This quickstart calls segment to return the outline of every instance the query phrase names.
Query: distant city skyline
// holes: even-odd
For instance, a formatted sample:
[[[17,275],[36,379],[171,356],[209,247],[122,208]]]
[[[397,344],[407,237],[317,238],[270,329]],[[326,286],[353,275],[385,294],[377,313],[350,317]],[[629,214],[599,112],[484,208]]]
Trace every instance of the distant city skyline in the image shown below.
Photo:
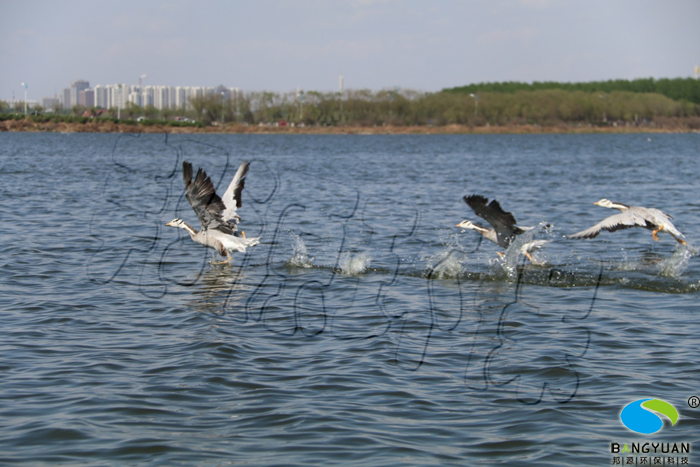
[[[46,110],[51,110],[60,107],[68,110],[77,105],[87,108],[95,107],[107,109],[114,108],[125,109],[129,103],[141,107],[152,106],[159,110],[184,108],[190,111],[192,107],[190,99],[194,97],[200,97],[210,93],[220,93],[223,98],[231,99],[239,95],[240,89],[221,85],[215,87],[195,86],[141,85],[141,78],[138,84],[119,83],[113,84],[98,84],[91,86],[89,80],[79,79],[74,81],[55,95],[38,99],[27,99],[30,108],[38,104]],[[6,101],[11,105],[21,103],[24,109],[24,100],[23,95]]]
[[[0,100],[23,99],[26,92],[30,102],[61,95],[66,84],[82,78],[94,83],[126,83],[134,86],[144,74],[143,85],[237,86],[243,91],[291,92],[296,90],[337,91],[341,74],[345,89],[381,89],[396,88],[430,91],[480,82],[509,81],[551,81],[574,82],[618,79],[691,77],[700,61],[700,2],[689,0],[654,1],[650,0],[492,0],[424,2],[413,0],[340,0],[329,2],[268,0],[260,2],[204,0],[196,3],[183,0],[142,2],[123,0],[118,6],[103,0],[27,0],[20,2],[0,0]]]
[[[75,80],[69,88],[64,88],[60,101],[64,108],[70,108],[76,105],[80,105],[87,108],[95,107],[108,109],[113,108],[125,109],[129,103],[139,107],[152,106],[159,110],[180,108],[191,109],[191,99],[213,93],[220,93],[221,97],[230,99],[238,95],[240,89],[221,85],[216,87],[189,86],[150,85],[120,83],[114,84],[97,84],[91,87],[89,81],[83,80]]]

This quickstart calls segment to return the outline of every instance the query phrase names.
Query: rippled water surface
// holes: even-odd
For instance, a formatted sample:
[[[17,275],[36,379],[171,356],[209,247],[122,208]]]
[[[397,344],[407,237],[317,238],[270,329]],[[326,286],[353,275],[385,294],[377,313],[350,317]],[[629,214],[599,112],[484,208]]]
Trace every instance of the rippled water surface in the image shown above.
[[[0,463],[4,465],[285,465],[612,465],[611,442],[691,442],[700,450],[700,410],[689,407],[688,398],[700,395],[700,265],[696,255],[700,240],[700,135],[366,136],[7,134],[0,134],[0,318],[3,326],[0,341]],[[227,265],[212,264],[218,256],[165,224],[177,216],[199,226],[183,195],[182,160],[204,167],[222,192],[242,159],[252,161],[240,212],[246,236],[261,236],[261,243]],[[464,219],[480,222],[461,200],[472,192],[495,198],[523,224],[538,227],[527,235],[549,241],[530,263],[512,248],[499,258],[497,246],[455,226]],[[644,228],[605,233],[593,240],[570,241],[563,236],[587,228],[613,212],[591,204],[604,197],[620,203],[657,207],[674,215],[674,223],[688,238],[687,248],[662,233],[657,243]],[[636,434],[623,426],[618,415],[626,404],[642,398],[660,398],[677,408],[681,419],[653,435]],[[690,466],[700,461],[693,452]]]

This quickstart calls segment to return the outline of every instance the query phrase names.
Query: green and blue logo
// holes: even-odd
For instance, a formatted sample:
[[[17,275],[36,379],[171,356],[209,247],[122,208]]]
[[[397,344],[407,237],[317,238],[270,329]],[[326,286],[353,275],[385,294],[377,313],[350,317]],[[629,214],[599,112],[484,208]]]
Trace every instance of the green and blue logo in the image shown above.
[[[632,431],[645,434],[651,434],[660,430],[663,426],[663,421],[657,414],[657,412],[669,418],[673,426],[678,421],[678,412],[672,405],[664,401],[657,399],[640,399],[629,404],[624,407],[620,414],[620,418],[623,424]]]

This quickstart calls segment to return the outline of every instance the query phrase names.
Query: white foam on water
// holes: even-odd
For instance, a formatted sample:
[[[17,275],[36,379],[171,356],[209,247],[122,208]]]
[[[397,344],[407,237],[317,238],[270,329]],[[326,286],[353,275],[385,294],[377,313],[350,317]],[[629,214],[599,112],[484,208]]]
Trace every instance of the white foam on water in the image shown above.
[[[452,279],[460,277],[467,273],[467,266],[468,255],[474,251],[467,251],[460,242],[463,238],[463,232],[454,232],[440,235],[441,250],[436,253],[429,256],[423,256],[420,261],[425,261],[425,274],[428,278],[445,279]]]
[[[462,252],[448,246],[447,248],[428,258],[426,264],[429,277],[441,279],[461,277],[466,271],[465,266],[466,259],[466,255]]]
[[[540,222],[537,226],[515,237],[506,251],[497,260],[491,263],[499,265],[506,274],[509,279],[517,279],[517,267],[519,259],[525,254],[524,247],[528,247],[531,251],[533,247],[527,244],[533,243],[535,248],[539,248],[550,241],[542,240],[534,240],[535,236],[549,227],[545,222]],[[526,258],[525,261],[530,262]],[[533,255],[532,250],[530,255]]]
[[[353,254],[349,252],[346,252],[340,255],[338,266],[342,274],[347,275],[356,275],[365,273],[371,262],[371,258],[365,253]]]
[[[288,265],[301,268],[312,268],[314,258],[308,256],[306,245],[299,235],[290,232],[290,236],[292,237],[292,255],[287,261]]]
[[[659,272],[661,276],[668,277],[677,278],[681,276],[687,268],[689,260],[694,254],[693,248],[686,245],[678,244],[678,245],[672,256],[664,260],[659,263]]]

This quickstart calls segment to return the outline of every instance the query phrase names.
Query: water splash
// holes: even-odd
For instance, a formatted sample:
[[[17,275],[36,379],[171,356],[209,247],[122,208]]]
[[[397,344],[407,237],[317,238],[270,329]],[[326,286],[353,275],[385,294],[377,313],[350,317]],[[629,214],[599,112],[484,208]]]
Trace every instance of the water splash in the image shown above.
[[[370,265],[371,261],[370,257],[366,253],[361,253],[354,255],[349,252],[345,252],[340,256],[338,265],[341,273],[345,275],[356,275],[364,273]]]
[[[694,248],[679,244],[672,256],[664,260],[659,263],[659,272],[661,276],[675,278],[680,277],[687,268],[689,260],[694,254]]]
[[[466,256],[464,253],[453,248],[448,248],[428,258],[426,264],[428,277],[440,279],[453,278],[460,277],[466,272],[465,268]]]
[[[303,268],[312,268],[314,258],[308,256],[306,245],[300,236],[294,233],[289,233],[293,241],[292,250],[292,256],[287,260],[287,264],[294,267]]]
[[[504,271],[509,279],[513,280],[517,279],[517,269],[518,263],[522,256],[528,251],[532,255],[534,251],[551,242],[551,240],[533,240],[538,233],[545,231],[551,227],[551,225],[541,221],[537,226],[514,238],[507,250],[497,259],[491,264],[498,265]],[[524,261],[528,261],[526,258]]]

